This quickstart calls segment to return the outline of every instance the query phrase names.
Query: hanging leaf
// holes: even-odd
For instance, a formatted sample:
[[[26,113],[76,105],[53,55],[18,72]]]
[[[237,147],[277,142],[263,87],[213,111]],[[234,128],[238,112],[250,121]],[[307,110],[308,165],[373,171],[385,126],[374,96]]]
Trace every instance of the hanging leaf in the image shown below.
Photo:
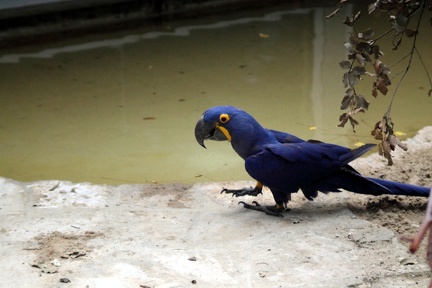
[[[350,42],[346,42],[345,41],[344,46],[348,52],[348,53],[352,53],[354,52],[354,48],[352,47],[354,47]]]
[[[370,14],[374,12],[377,8],[377,6],[376,1],[375,3],[369,4],[368,7],[368,13]]]
[[[339,122],[338,127],[344,127],[348,120],[347,113],[344,113],[340,115],[339,119],[340,123]]]
[[[363,41],[359,42],[356,46],[356,49],[361,52],[368,52],[366,51],[370,50],[370,43]]]
[[[366,65],[366,61],[365,57],[361,54],[357,53],[355,56],[356,60],[358,61],[360,65],[364,66]]]
[[[402,41],[402,37],[400,36],[396,42],[395,44],[393,41],[393,45],[392,50],[397,50]]]
[[[358,33],[358,38],[368,41],[368,40],[372,39],[373,35],[374,37],[374,33],[373,29],[370,28],[366,30],[366,31]]]
[[[374,82],[373,84],[373,88],[374,87],[372,91],[372,95],[376,98],[378,95],[376,86],[376,82]]]
[[[369,103],[365,98],[364,96],[360,95],[356,95],[355,97],[355,101],[358,107],[362,108],[362,109],[366,110],[368,109]]]
[[[345,16],[345,18],[343,22],[341,23],[348,25],[346,26],[350,26],[350,28],[353,24],[349,17],[347,16]]]
[[[405,151],[409,150],[406,144],[400,141],[400,139],[393,134],[391,135],[389,135],[388,140],[392,148],[393,151],[397,145],[398,146]]]
[[[341,106],[340,109],[343,110],[347,109],[349,106],[351,102],[352,96],[348,95],[345,95],[341,102]]]
[[[357,14],[354,15],[353,18],[352,22],[354,22],[360,18],[361,12],[362,11],[358,11]]]
[[[405,34],[407,37],[411,37],[415,36],[418,32],[417,30],[413,30],[408,28],[406,29],[405,30]]]
[[[383,141],[381,142],[383,153],[382,155],[388,160],[388,164],[389,166],[393,165],[393,162],[391,154],[391,149],[389,143],[387,141]]]
[[[334,17],[339,11],[341,7],[338,7],[338,8],[328,15],[327,14],[326,19],[328,19]]]
[[[374,64],[374,68],[376,75],[379,75],[381,73],[382,69],[382,61],[378,59],[377,58]]]
[[[371,54],[373,54],[375,59],[377,59],[385,54],[381,51],[380,50],[378,45],[373,45],[372,49],[371,53],[372,52]]]
[[[352,96],[354,95],[354,90],[352,88],[348,88],[345,92],[345,95]]]
[[[343,83],[345,88],[349,87],[350,85],[349,86],[349,81],[348,76],[349,78],[349,74],[347,71],[343,76]]]
[[[376,75],[387,74],[391,73],[390,72],[390,70],[387,65],[386,65],[381,61],[377,59],[374,64],[374,68]]]
[[[346,16],[343,22],[342,23],[347,25],[351,27],[352,27],[355,21],[358,20],[361,14],[361,11],[358,12],[350,18],[351,17]]]
[[[364,58],[366,62],[370,62],[371,64],[372,60],[369,56],[368,54],[362,54],[362,55]],[[366,66],[366,63],[365,64]]]
[[[351,66],[351,62],[347,60],[343,60],[345,61],[341,61],[339,64],[342,69],[349,69]]]
[[[354,133],[356,132],[355,130],[355,126],[360,124],[359,123],[359,122],[350,115],[348,115],[348,118],[352,127]]]
[[[403,29],[399,31],[398,29],[398,32],[402,32],[407,27],[409,22],[409,18],[403,14],[401,13],[400,13],[395,17],[395,21],[400,28],[401,29]]]
[[[403,32],[406,28],[408,24],[409,20],[407,17],[401,14],[397,14],[399,15],[390,15],[389,18],[391,25],[396,32],[398,34]]]
[[[382,93],[380,94],[386,95],[388,91],[388,90],[385,79],[382,77],[378,77],[378,82],[377,80],[376,85],[375,87]]]
[[[357,84],[357,78],[353,73],[349,72],[348,72],[344,74],[343,81],[345,88],[350,87],[352,87]]]
[[[357,66],[355,66],[352,70],[353,75],[357,76],[357,77],[365,74],[366,72],[366,71],[365,67]]]
[[[377,130],[377,128],[375,128],[375,129],[371,131],[371,135],[374,136],[375,139],[378,140],[383,140],[383,137],[381,131]]]
[[[353,47],[357,47],[358,43],[358,42],[355,36],[351,35],[349,38],[349,42]]]

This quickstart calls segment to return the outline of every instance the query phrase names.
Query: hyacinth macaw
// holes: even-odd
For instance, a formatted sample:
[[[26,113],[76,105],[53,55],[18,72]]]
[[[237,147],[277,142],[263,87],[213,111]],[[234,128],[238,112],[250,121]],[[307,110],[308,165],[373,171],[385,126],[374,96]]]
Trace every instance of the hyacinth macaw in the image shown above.
[[[343,189],[357,193],[372,195],[389,194],[394,195],[422,196],[427,197],[429,193],[429,188],[395,182],[363,176],[348,164],[371,149],[376,144],[367,144],[355,149],[351,149],[336,145],[313,140],[305,141],[291,134],[264,128],[248,113],[231,106],[216,106],[205,111],[197,123],[195,129],[195,136],[198,143],[205,148],[204,140],[230,141],[233,148],[245,161],[245,168],[249,175],[257,181],[256,187],[237,189],[223,189],[221,193],[231,193],[236,197],[248,195],[255,196],[261,193],[263,186],[267,186],[272,192],[276,206],[263,206],[255,201],[250,204],[240,201],[246,208],[264,212],[269,215],[280,216],[282,211],[287,210],[287,204],[291,198],[291,194],[301,189],[307,199],[312,200],[318,195],[318,191],[325,193],[332,192],[339,192]]]

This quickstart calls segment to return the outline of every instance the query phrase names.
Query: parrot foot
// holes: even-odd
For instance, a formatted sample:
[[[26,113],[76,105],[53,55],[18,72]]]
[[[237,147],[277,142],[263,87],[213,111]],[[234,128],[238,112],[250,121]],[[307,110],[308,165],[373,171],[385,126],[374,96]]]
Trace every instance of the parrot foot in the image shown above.
[[[254,187],[246,187],[239,189],[225,189],[227,188],[222,189],[221,193],[232,194],[233,197],[250,196],[257,196],[260,194],[262,194],[262,187],[256,186]]]
[[[241,201],[237,204],[243,204],[244,208],[263,212],[268,215],[279,217],[283,217],[282,213],[283,211],[287,211],[290,209],[283,209],[285,208],[279,205],[271,206],[263,206],[258,203],[259,202],[254,201],[251,203],[255,205],[252,205]]]

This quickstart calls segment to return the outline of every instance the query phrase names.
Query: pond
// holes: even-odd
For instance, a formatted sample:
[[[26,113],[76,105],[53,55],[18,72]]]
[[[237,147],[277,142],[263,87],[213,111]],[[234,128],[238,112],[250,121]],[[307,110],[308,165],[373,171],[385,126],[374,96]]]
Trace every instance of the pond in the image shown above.
[[[306,139],[315,139],[353,147],[359,142],[374,142],[370,135],[373,125],[383,117],[392,94],[375,99],[370,95],[372,80],[365,77],[361,87],[371,104],[368,112],[357,116],[360,123],[355,134],[348,125],[344,128],[337,128],[341,100],[345,90],[341,81],[343,73],[338,64],[345,56],[344,42],[349,34],[346,26],[341,24],[342,16],[353,12],[348,4],[335,19],[325,20],[334,7],[291,8],[280,6],[167,22],[157,26],[143,27],[91,36],[19,48],[14,51],[0,51],[0,175],[22,181],[53,179],[110,184],[133,183],[187,183],[251,179],[244,170],[242,159],[238,157],[227,142],[206,142],[207,149],[200,148],[194,137],[194,125],[206,108],[218,105],[233,105],[248,111],[265,127],[286,131]],[[432,98],[427,96],[429,81],[418,58],[414,62],[397,95],[392,111],[392,117],[403,138],[413,136],[421,127],[432,124],[431,110]],[[418,46],[426,66],[432,73],[432,38],[420,35]],[[400,58],[391,51],[386,56],[389,62],[395,62]],[[398,51],[409,51],[411,45],[406,41]],[[422,28],[429,34],[430,28],[426,20]],[[371,18],[378,23],[383,19]]]

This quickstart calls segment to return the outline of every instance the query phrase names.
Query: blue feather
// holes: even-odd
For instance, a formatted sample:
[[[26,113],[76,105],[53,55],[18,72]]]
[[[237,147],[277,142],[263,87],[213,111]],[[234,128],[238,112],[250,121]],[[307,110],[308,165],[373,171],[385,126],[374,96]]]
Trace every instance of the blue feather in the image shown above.
[[[373,195],[389,194],[394,195],[421,196],[425,197],[429,196],[429,188],[367,177],[363,176],[348,164],[376,146],[373,144],[367,144],[355,149],[351,149],[337,145],[312,140],[306,141],[291,134],[264,128],[249,114],[244,111],[231,106],[217,106],[206,111],[202,117],[207,124],[215,123],[216,127],[221,126],[229,132],[233,149],[245,160],[245,167],[249,175],[264,185],[270,188],[277,204],[281,205],[289,201],[292,193],[302,190],[306,198],[311,200],[317,196],[319,191],[324,193],[333,192],[338,192],[342,189],[362,194]],[[225,117],[223,122],[219,121],[222,114],[230,117]],[[222,138],[213,136],[214,140]]]

